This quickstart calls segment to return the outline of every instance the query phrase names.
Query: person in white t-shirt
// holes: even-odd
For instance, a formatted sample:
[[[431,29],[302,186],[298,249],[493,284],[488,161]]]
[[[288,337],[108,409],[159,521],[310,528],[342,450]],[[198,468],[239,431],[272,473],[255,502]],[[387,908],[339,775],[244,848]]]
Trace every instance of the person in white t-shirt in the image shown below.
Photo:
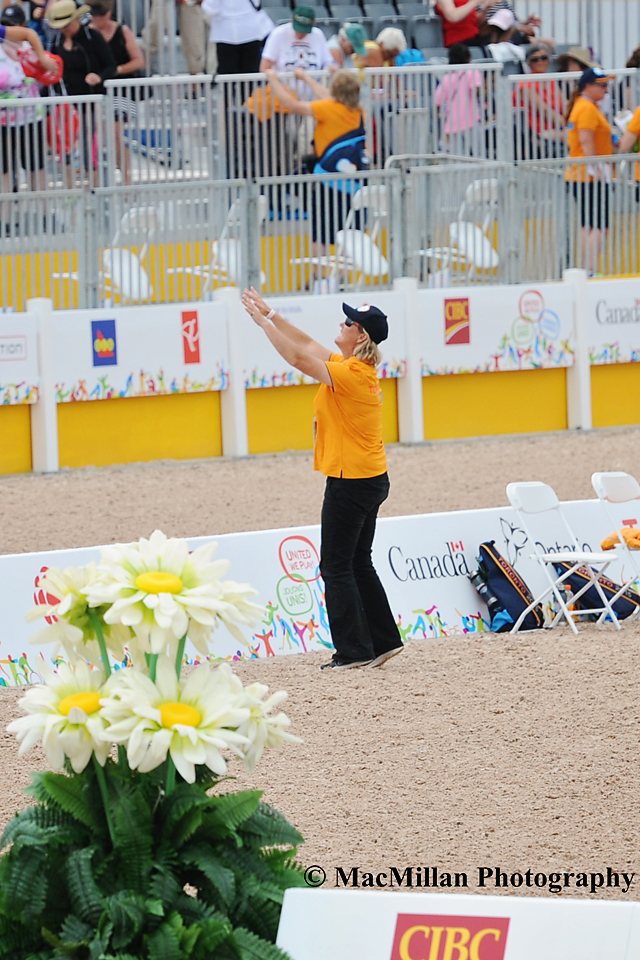
[[[260,65],[261,73],[273,68],[280,73],[292,72],[296,69],[301,68],[308,72],[330,68],[337,69],[337,65],[333,59],[325,37],[321,30],[315,27],[315,12],[312,7],[301,5],[294,9],[292,22],[278,26],[270,33],[264,48]],[[310,99],[311,91],[302,84],[298,84],[295,89],[300,99]]]
[[[203,0],[202,7],[204,13],[210,17],[211,23],[210,41],[217,44],[218,71],[219,75],[226,75],[258,72],[263,43],[268,34],[274,29],[274,23],[267,11],[262,9],[260,0]]]

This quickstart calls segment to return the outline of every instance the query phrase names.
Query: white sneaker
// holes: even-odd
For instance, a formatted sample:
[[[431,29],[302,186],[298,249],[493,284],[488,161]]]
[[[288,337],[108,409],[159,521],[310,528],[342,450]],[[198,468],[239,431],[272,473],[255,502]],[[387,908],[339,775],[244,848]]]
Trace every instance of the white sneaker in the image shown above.
[[[369,668],[377,667],[381,666],[391,658],[401,653],[404,649],[404,645],[402,645],[397,648],[387,651],[376,658],[368,664]]]

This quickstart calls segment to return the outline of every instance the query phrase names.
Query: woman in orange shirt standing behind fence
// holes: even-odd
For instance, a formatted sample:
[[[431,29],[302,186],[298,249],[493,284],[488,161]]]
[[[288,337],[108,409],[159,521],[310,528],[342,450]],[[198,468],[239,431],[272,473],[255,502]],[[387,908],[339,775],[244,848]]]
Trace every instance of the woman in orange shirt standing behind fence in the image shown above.
[[[569,156],[573,158],[605,157],[613,154],[612,129],[597,105],[606,95],[608,81],[614,78],[597,67],[590,67],[583,72],[570,99],[565,116],[567,121]],[[580,207],[581,225],[582,266],[591,274],[597,271],[598,259],[602,251],[603,232],[608,231],[610,216],[609,212],[611,168],[601,163],[573,165],[567,169],[567,181],[573,181],[573,194]]]
[[[244,292],[242,302],[247,312],[287,363],[321,383],[315,402],[316,428],[314,467],[327,477],[321,522],[321,548],[320,571],[324,580],[327,611],[335,650],[332,660],[320,668],[328,673],[359,667],[378,667],[404,649],[385,591],[370,560],[378,510],[389,494],[389,482],[382,432],[381,393],[376,368],[381,359],[378,344],[388,337],[387,317],[375,306],[351,307],[343,303],[344,319],[335,343],[340,353],[334,353],[285,320],[253,289]]]

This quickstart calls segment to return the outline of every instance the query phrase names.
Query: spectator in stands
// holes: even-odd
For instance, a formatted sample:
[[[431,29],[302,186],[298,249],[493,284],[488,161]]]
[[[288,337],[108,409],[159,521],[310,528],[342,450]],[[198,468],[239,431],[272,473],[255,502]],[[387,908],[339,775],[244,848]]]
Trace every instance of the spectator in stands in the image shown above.
[[[469,0],[437,0],[435,10],[442,20],[444,44],[446,48],[455,43],[465,43],[469,46],[483,46],[483,40],[479,34],[479,25],[478,12],[482,13],[496,1],[494,0]]]
[[[575,46],[570,48],[567,52],[558,56],[557,67],[557,72],[565,73],[566,72],[570,73],[574,72],[581,73],[588,68],[598,66],[592,60],[590,52],[587,48]]]
[[[346,70],[335,71],[328,89],[313,79],[302,69],[298,68],[295,72],[297,79],[307,84],[314,98],[311,102],[298,100],[280,80],[275,70],[268,70],[267,75],[273,94],[290,113],[311,117],[315,120],[314,142],[316,158],[314,172],[347,172],[365,169],[368,164],[364,149],[364,116],[360,104],[361,85],[356,75]],[[334,243],[336,233],[342,228],[351,204],[351,196],[358,184],[348,179],[312,186],[312,233],[314,258],[317,262],[324,254],[324,245]],[[319,286],[321,266],[316,262],[318,290]]]
[[[542,21],[539,16],[532,14],[523,21],[518,21],[512,0],[495,0],[483,13],[480,18],[480,29],[486,43],[490,43],[490,29],[486,27],[490,18],[500,10],[506,9],[513,13],[515,22],[515,29],[511,39],[512,43],[519,45],[526,45],[532,42],[536,35],[536,29],[540,29]],[[542,42],[551,49],[555,49],[555,40],[551,38],[542,38],[537,41]]]
[[[633,51],[625,66],[628,68],[636,68],[640,67],[640,46]]]
[[[175,28],[176,18],[183,53],[190,75],[202,74],[206,69],[207,50],[206,37],[207,33],[204,13],[202,9],[202,0],[151,0],[150,16],[143,33],[149,72],[153,74],[159,72],[158,54],[165,35],[173,42],[172,32]],[[177,10],[177,18],[173,15]]]
[[[519,61],[524,62],[525,58],[525,53],[522,47],[514,41],[516,30],[514,13],[508,9],[500,9],[487,20],[487,25],[490,29],[490,42],[486,47],[487,52],[492,59],[501,62]]]
[[[36,107],[8,108],[7,101],[23,98],[39,97],[39,89],[35,80],[25,75],[18,53],[20,45],[25,41],[29,42],[40,56],[40,62],[47,67],[51,66],[51,62],[42,49],[42,45],[30,29],[26,27],[26,17],[21,7],[14,4],[5,7],[0,16],[0,101],[4,108],[0,112],[0,191],[8,194],[18,187],[18,171],[22,168],[30,174],[30,185],[32,190],[45,189],[44,174],[45,140],[42,120],[36,119]]]
[[[597,105],[606,97],[608,82],[614,78],[597,67],[586,69],[582,74],[566,108],[565,117],[567,122],[569,154],[571,158],[605,157],[613,155],[613,147],[611,127]],[[572,165],[567,170],[567,181],[571,183],[573,195],[580,207],[581,227],[582,265],[591,275],[597,270],[603,235],[609,227],[609,202],[611,170],[607,164]]]
[[[116,64],[115,77],[129,79],[141,76],[145,65],[144,56],[135,36],[129,27],[111,19],[115,0],[89,0],[89,5],[91,9],[91,26],[101,34],[108,44],[114,57]]]
[[[358,68],[372,67],[370,68],[396,66],[396,57],[405,52],[408,45],[403,31],[394,27],[389,27],[382,30],[377,36],[375,41],[365,41],[365,56],[356,55],[355,63]]]
[[[365,44],[367,37],[363,25],[356,23],[345,23],[336,34],[327,41],[329,49],[334,60],[340,68],[351,69],[355,66],[354,59],[354,53],[360,56],[366,56]]]
[[[216,71],[221,75],[228,75],[259,72],[261,55],[265,39],[273,30],[275,25],[267,11],[262,9],[260,2],[255,0],[203,0],[203,11],[209,16],[211,24],[210,41],[216,44],[218,66]]]
[[[145,65],[144,56],[134,34],[128,26],[112,19],[114,0],[89,0],[92,17],[91,26],[100,33],[107,42],[116,62],[115,78],[124,82],[141,75]],[[125,144],[123,134],[123,125],[131,111],[135,109],[134,100],[131,95],[134,91],[130,89],[127,95],[118,96],[115,105],[116,110],[115,131],[116,162],[121,168],[124,182],[128,184],[130,179],[129,151]]]
[[[528,79],[520,82],[513,95],[514,106],[521,111],[522,118],[516,133],[521,135],[520,149],[516,149],[516,156],[525,159],[535,159],[554,158],[563,154],[564,126],[562,95],[558,82],[544,82]],[[526,60],[532,76],[539,76],[548,72],[551,60],[550,50],[543,43],[535,43],[528,49]]]
[[[297,69],[308,71],[324,70],[332,66],[336,69],[337,65],[333,59],[325,37],[321,30],[315,26],[315,11],[313,7],[301,5],[294,9],[291,23],[281,24],[270,33],[264,48],[260,65],[260,72],[274,70],[279,73],[291,72]]]
[[[104,81],[115,76],[117,71],[117,65],[109,44],[98,31],[82,24],[81,18],[92,9],[86,4],[77,6],[74,0],[57,0],[47,8],[46,17],[48,24],[57,31],[51,50],[62,58],[64,67],[60,91],[73,96],[105,93]]]
[[[480,94],[483,84],[482,76],[480,70],[462,70],[447,72],[435,90],[435,100],[443,126],[440,141],[445,152],[466,156],[481,156],[483,152],[481,148],[482,138]],[[471,63],[471,54],[467,44],[457,43],[448,48],[449,65],[462,65]]]
[[[43,68],[47,70],[55,68],[55,64],[49,57],[43,47],[42,41],[37,33],[31,28],[25,26],[24,21],[19,24],[14,23],[10,23],[0,25],[0,45],[5,41],[9,41],[13,43],[20,44],[26,41],[34,50]],[[4,4],[5,9],[11,6],[12,10],[21,9],[20,4],[8,4]]]

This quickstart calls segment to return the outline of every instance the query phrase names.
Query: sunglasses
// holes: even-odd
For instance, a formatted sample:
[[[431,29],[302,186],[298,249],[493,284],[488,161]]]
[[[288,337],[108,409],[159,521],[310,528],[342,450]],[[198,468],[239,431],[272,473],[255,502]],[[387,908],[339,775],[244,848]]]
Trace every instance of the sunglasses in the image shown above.
[[[359,324],[351,318],[346,316],[344,322],[347,327],[354,325],[358,326],[360,329],[360,324]]]
[[[549,56],[545,55],[541,55],[539,56],[530,58],[529,63],[546,62],[549,60]]]

